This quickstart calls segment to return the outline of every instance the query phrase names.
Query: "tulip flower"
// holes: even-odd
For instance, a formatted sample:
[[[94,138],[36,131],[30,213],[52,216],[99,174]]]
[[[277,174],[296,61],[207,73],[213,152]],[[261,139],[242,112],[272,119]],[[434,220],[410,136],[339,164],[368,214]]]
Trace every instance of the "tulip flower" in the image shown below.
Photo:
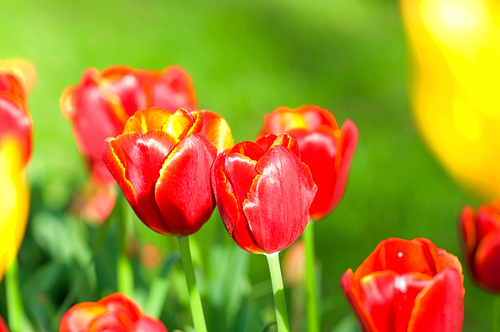
[[[422,331],[449,332],[458,332],[462,331],[463,311],[463,278],[461,264],[455,256],[437,247],[427,239],[421,238],[410,241],[396,238],[391,238],[380,243],[377,247],[365,260],[354,273],[350,268],[344,273],[341,279],[341,284],[344,294],[354,311],[364,331],[369,332],[405,331],[412,332]]]
[[[273,253],[278,252],[288,247],[301,235],[308,221],[310,205],[317,190],[307,166],[300,161],[297,143],[293,137],[288,135],[275,136],[271,134],[263,137],[255,142],[246,141],[235,145],[230,151],[221,153],[214,162],[212,176],[212,183],[215,196],[225,227],[235,242],[243,249],[252,253]]]
[[[198,291],[196,285],[187,236],[196,232],[209,218],[213,211],[215,204],[210,182],[210,168],[218,152],[231,147],[233,143],[232,135],[226,121],[218,115],[206,110],[191,112],[179,108],[174,114],[159,108],[150,108],[136,113],[127,121],[122,135],[106,139],[102,150],[103,160],[120,186],[126,198],[141,221],[147,226],[160,234],[178,237],[179,244],[188,286],[195,328],[199,332],[207,331]]]
[[[74,133],[79,149],[87,160],[91,171],[91,179],[95,187],[95,194],[101,197],[110,191],[105,187],[114,186],[115,182],[102,160],[101,151],[104,140],[108,137],[114,137],[121,134],[127,119],[137,111],[151,107],[160,107],[172,112],[181,107],[190,110],[196,109],[196,96],[191,78],[182,68],[172,65],[161,72],[135,69],[124,66],[115,66],[106,69],[101,72],[94,68],[85,70],[78,86],[71,86],[65,89],[60,100],[60,105],[63,113],[72,124]],[[114,194],[111,204],[108,196],[104,202],[105,210],[98,206],[83,207],[83,210],[91,210],[99,220],[104,220],[111,211],[115,200]],[[101,202],[101,198],[94,200],[90,198],[89,205]]]
[[[115,293],[95,302],[85,302],[77,304],[70,308],[60,321],[59,332],[103,332],[107,331],[128,332],[168,332],[163,323],[155,318],[144,314],[142,310],[129,298],[120,293]]]
[[[470,206],[466,206],[462,209],[459,220],[459,227],[458,227],[462,245],[468,266],[473,279],[485,290],[496,293],[500,292],[500,201],[498,200],[488,205],[484,204],[480,206],[476,211]]]
[[[215,197],[223,222],[229,234],[241,248],[251,253],[266,254],[270,268],[276,311],[278,331],[289,331],[280,265],[278,253],[292,244],[302,233],[308,222],[310,206],[317,190],[308,167],[300,161],[296,138],[287,134],[277,136],[270,133],[254,142],[246,141],[236,144],[231,150],[220,153],[214,161],[212,169],[212,184]]]
[[[318,188],[317,192],[310,209],[310,220],[317,220],[327,216],[339,203],[344,193],[351,164],[358,138],[358,132],[354,123],[350,119],[346,120],[343,126],[339,129],[335,118],[328,110],[312,105],[305,105],[294,109],[283,107],[277,108],[271,113],[265,115],[263,123],[263,133],[278,135],[282,133],[289,133],[298,140],[301,161],[308,165],[314,181]]]
[[[204,128],[202,117],[199,112],[189,113],[181,108],[173,114],[160,108],[151,108],[144,111],[139,111],[129,119],[125,126],[123,134],[106,140],[103,149],[103,160],[120,186],[128,201],[139,218],[146,226],[161,234],[181,237],[195,233],[209,218],[215,206],[210,184],[210,167],[217,154],[217,148],[203,132]],[[232,137],[226,122],[212,131],[221,133],[228,137]],[[216,118],[220,116],[208,111],[203,111],[204,116]]]
[[[281,134],[286,132],[296,137],[299,145],[301,160],[309,166],[313,179],[317,186],[318,190],[310,208],[310,220],[315,221],[326,217],[339,203],[344,193],[350,167],[358,139],[358,132],[354,123],[347,119],[340,130],[333,115],[327,110],[314,105],[304,105],[295,109],[284,107],[277,108],[271,113],[265,115],[263,122],[263,133]],[[304,232],[304,238],[306,250],[306,281],[308,328],[309,332],[319,332],[319,317],[317,309],[317,296],[314,266],[314,226],[311,222]]]
[[[500,99],[498,93],[498,78],[500,74],[500,63],[497,58],[500,51],[500,19],[496,2],[492,1],[468,0],[400,0],[401,7],[410,47],[413,55],[413,72],[411,86],[411,99],[415,121],[432,152],[456,181],[468,191],[484,200],[489,201],[500,196],[500,156],[498,149],[500,138]]]

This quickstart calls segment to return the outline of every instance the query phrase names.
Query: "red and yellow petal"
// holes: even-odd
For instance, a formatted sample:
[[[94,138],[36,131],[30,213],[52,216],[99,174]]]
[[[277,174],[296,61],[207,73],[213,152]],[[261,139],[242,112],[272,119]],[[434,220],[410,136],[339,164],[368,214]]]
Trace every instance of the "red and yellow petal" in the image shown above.
[[[264,152],[276,146],[282,146],[288,149],[294,153],[300,159],[299,147],[298,143],[294,136],[287,134],[281,134],[277,136],[273,134],[268,134],[258,139],[255,143],[261,147]]]
[[[322,126],[327,126],[334,129],[338,129],[337,123],[333,115],[327,110],[315,105],[304,105],[294,109],[287,107],[280,107],[276,109],[271,113],[265,115],[263,123],[264,123],[264,129],[266,133],[280,134],[295,129],[299,129],[314,130],[318,129]]]
[[[198,114],[203,122],[203,126],[201,130],[201,133],[205,134],[216,147],[218,152],[219,153],[228,149],[230,149],[234,146],[234,142],[230,127],[227,122],[223,117],[216,113],[206,110],[201,110],[192,112],[194,114]]]
[[[99,304],[105,306],[109,314],[116,316],[121,325],[128,327],[132,326],[134,322],[143,316],[143,311],[128,297],[121,293],[114,293],[98,301]]]
[[[308,168],[296,156],[293,152],[281,146],[276,146],[264,154],[257,164],[257,170],[259,174],[255,179],[248,196],[248,200],[244,203],[243,210],[256,243],[268,253],[277,252],[291,245],[302,233],[307,224],[309,215],[308,211],[317,189]]]
[[[150,108],[146,110],[141,110],[137,111],[134,115],[129,118],[124,127],[123,133],[135,133],[144,134],[151,130],[162,130],[166,125],[170,123],[172,116],[172,114],[163,109],[157,108]],[[186,123],[188,127],[192,124],[191,119],[188,117]]]
[[[446,268],[435,276],[416,298],[415,303],[408,326],[408,332],[418,332],[422,331],[437,332],[447,331],[448,332],[458,332],[462,331],[463,314],[464,301],[463,303],[462,281],[460,272],[453,268]]]
[[[94,320],[98,317],[107,313],[106,307],[98,303],[88,302],[82,302],[70,308],[62,318],[60,324],[59,328],[59,332],[87,332],[93,320]]]
[[[209,218],[215,206],[210,183],[210,168],[217,154],[216,149],[203,134],[191,134],[180,142],[164,162],[160,172],[160,177],[156,184],[155,195],[156,201],[166,222],[166,230],[168,235],[179,236],[185,236],[195,233]]]
[[[14,139],[20,144],[22,155],[22,160],[23,168],[26,167],[31,157],[33,136],[33,123],[25,102],[22,98],[8,91],[0,91],[0,145],[8,139]]]

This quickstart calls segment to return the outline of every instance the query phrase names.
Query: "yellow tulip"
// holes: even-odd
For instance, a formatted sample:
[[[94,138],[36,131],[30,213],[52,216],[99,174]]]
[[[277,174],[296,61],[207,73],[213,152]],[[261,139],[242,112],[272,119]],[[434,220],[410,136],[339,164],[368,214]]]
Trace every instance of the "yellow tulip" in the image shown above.
[[[453,178],[469,192],[484,200],[490,200],[500,196],[500,3],[495,1],[479,0],[400,0],[401,9],[413,57],[413,69],[411,85],[411,98],[415,120],[427,144]]]
[[[0,279],[4,276],[5,272],[17,254],[25,232],[28,216],[30,200],[29,189],[24,174],[24,155],[22,146],[14,139],[5,138],[0,144]]]

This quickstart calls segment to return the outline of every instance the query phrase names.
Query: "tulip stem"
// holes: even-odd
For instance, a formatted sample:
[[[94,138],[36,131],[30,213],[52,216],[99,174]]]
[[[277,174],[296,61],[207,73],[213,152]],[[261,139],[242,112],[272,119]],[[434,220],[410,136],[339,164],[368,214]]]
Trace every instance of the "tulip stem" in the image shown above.
[[[494,296],[493,301],[494,301],[493,306],[494,314],[493,312],[492,318],[493,316],[493,321],[492,332],[500,332],[500,296]]]
[[[274,297],[276,316],[277,322],[278,332],[287,332],[290,330],[289,327],[286,304],[282,276],[279,259],[279,252],[270,254],[266,254],[269,266],[271,278]]]
[[[305,275],[307,303],[307,318],[308,332],[319,332],[319,324],[318,305],[316,286],[315,259],[315,251],[314,228],[314,222],[310,220],[303,233],[305,248],[305,256],[306,264]]]
[[[192,261],[188,236],[183,237],[178,237],[178,242],[187,283],[194,327],[196,332],[206,332],[207,330],[200,296],[197,285]]]
[[[17,257],[15,257],[8,269],[6,273],[5,283],[6,289],[6,294],[8,321],[9,326],[12,332],[22,332],[22,324],[23,308],[19,282],[18,275],[18,266]]]
[[[134,289],[134,278],[131,263],[126,252],[126,247],[128,232],[128,227],[131,222],[131,208],[124,196],[122,199],[122,206],[121,217],[119,221],[118,249],[117,268],[117,283],[118,291],[125,295],[132,297]]]

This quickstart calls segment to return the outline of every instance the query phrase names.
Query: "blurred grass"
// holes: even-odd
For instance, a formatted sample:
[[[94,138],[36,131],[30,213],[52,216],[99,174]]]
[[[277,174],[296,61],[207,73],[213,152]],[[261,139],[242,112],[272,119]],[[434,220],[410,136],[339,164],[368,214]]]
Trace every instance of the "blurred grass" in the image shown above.
[[[161,69],[171,64],[179,64],[188,70],[195,83],[200,107],[221,113],[231,125],[235,141],[253,139],[260,127],[263,115],[280,106],[298,107],[303,104],[317,104],[332,111],[340,123],[350,117],[358,125],[360,138],[344,200],[333,214],[317,224],[317,253],[322,269],[323,331],[332,331],[337,324],[349,325],[351,312],[341,293],[338,279],[348,267],[355,269],[380,241],[390,237],[428,237],[436,245],[460,256],[455,225],[461,205],[473,202],[448,178],[423,145],[412,123],[406,88],[407,61],[404,38],[397,5],[394,1],[372,0],[335,1],[259,0],[242,2],[223,0],[213,2],[195,1],[126,0],[98,1],[15,0],[1,2],[0,21],[0,58],[21,57],[32,61],[38,69],[37,81],[29,102],[35,127],[34,155],[29,170],[32,189],[32,212],[26,240],[20,254],[22,278],[27,281],[38,268],[56,284],[68,270],[76,273],[68,262],[61,267],[64,257],[56,258],[50,248],[40,247],[40,237],[52,233],[37,223],[62,222],[65,211],[77,186],[85,181],[85,170],[73,139],[70,126],[61,113],[58,102],[64,87],[77,83],[83,70],[88,67],[103,69],[111,65],[124,64],[140,68]],[[490,325],[490,297],[470,284],[466,275],[466,306],[464,331],[487,331]],[[200,255],[223,255],[206,248],[216,239],[227,245],[232,244],[215,212],[212,218],[195,237]],[[259,285],[269,280],[265,257],[251,255],[249,269],[251,285]],[[109,260],[101,257],[96,262],[99,282],[112,291],[114,273],[106,270]],[[153,235],[141,223],[135,225],[143,239],[164,244],[164,250],[177,251],[171,240]],[[74,247],[74,238],[58,236],[60,251]],[[171,330],[181,321],[172,311],[165,321]],[[210,280],[217,274],[204,258],[201,262]],[[90,234],[80,234],[83,244],[97,233],[91,227]],[[207,296],[217,303],[225,299],[212,292]],[[60,302],[65,295],[56,292],[53,296]],[[105,242],[110,249],[114,240]],[[168,310],[181,310],[173,305]]]

